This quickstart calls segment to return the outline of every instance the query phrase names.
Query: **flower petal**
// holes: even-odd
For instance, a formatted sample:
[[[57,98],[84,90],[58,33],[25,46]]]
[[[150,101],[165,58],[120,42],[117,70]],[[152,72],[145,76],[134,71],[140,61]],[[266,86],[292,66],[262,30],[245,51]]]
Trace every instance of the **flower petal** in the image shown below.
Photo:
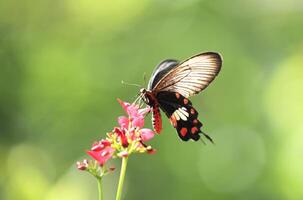
[[[130,105],[129,103],[125,102],[124,102],[118,98],[117,100],[125,111],[128,112],[127,109]]]
[[[118,99],[117,99],[120,104],[122,107],[127,113],[130,117],[134,117],[138,116],[138,112],[139,106],[134,104],[131,104],[127,102],[123,102],[122,100]]]
[[[101,141],[101,145],[102,144],[106,147],[111,145],[111,142],[107,140],[102,139]]]
[[[147,108],[140,109],[138,110],[138,114],[142,116],[144,116],[148,113],[149,113],[151,109],[149,108],[151,107],[145,107]]]
[[[120,116],[118,119],[118,121],[119,125],[123,128],[128,129],[129,123],[129,118],[128,118],[124,116]]]
[[[151,154],[155,154],[156,153],[156,149],[150,149],[146,151],[148,152],[146,153]]]
[[[152,130],[145,128],[146,129],[142,129],[141,132],[141,140],[143,141],[147,141],[153,138],[154,136],[154,132]]]
[[[132,125],[133,127],[137,127],[142,128],[144,125],[144,118],[142,117],[135,117],[137,118],[133,118]]]
[[[94,159],[99,162],[99,163],[102,167],[106,161],[111,158],[115,150],[116,149],[112,149],[114,148],[108,146],[108,147],[105,148],[100,151],[87,151],[87,154],[91,156]]]
[[[101,141],[97,142],[94,143],[91,148],[92,151],[100,151],[106,147],[111,145],[111,142],[107,140],[102,139]]]
[[[127,138],[125,134],[125,131],[120,129],[120,128],[115,127],[114,130],[115,134],[116,132],[119,138],[120,138],[120,142],[122,145],[122,146],[126,148],[127,146],[128,148],[129,142],[128,144]]]
[[[138,109],[139,107],[136,105],[130,105],[129,107],[128,105],[127,111],[128,115],[133,118],[138,117],[139,116]]]
[[[99,151],[103,149],[104,147],[104,145],[99,142],[97,142],[93,144],[91,148],[92,151]]]

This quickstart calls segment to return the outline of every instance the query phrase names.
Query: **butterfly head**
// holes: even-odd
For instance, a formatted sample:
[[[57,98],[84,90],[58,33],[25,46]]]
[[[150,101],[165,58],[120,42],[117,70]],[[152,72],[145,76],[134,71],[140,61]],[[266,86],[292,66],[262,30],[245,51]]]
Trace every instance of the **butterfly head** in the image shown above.
[[[152,92],[144,88],[140,89],[140,92],[142,100],[148,105],[151,106],[153,106],[156,100]]]
[[[144,94],[148,91],[144,88],[141,88],[140,91],[141,94]]]
[[[141,88],[140,91],[140,95],[143,101],[147,104],[149,103],[149,99],[147,94],[147,90],[145,88]]]

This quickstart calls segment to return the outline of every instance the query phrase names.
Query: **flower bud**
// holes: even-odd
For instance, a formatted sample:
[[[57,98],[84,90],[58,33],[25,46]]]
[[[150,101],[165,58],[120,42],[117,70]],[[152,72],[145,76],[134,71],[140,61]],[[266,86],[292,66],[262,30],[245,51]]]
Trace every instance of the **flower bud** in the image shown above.
[[[83,171],[87,169],[88,167],[88,160],[85,159],[83,162],[78,161],[77,163],[77,167],[78,169]]]

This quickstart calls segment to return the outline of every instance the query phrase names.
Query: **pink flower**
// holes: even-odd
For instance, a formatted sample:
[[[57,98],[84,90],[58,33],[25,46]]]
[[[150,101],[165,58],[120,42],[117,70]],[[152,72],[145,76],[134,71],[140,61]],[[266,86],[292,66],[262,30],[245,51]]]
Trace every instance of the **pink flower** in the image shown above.
[[[154,136],[154,132],[152,130],[145,128],[143,129],[141,129],[141,134],[140,134],[142,142],[143,141],[147,141],[153,138]]]
[[[139,106],[125,102],[121,101],[123,100],[118,99],[118,101],[122,107],[126,112],[129,116],[128,120],[127,121],[127,117],[122,116],[118,118],[118,123],[119,121],[120,126],[127,129],[130,122],[132,122],[132,126],[142,128],[144,125],[144,118],[146,114],[150,111],[150,108],[148,107],[143,109],[139,109]]]
[[[154,137],[155,133],[151,130],[147,128],[143,128],[144,124],[144,119],[146,114],[150,112],[150,108],[139,109],[139,105],[132,104],[121,101],[119,98],[118,101],[127,114],[127,116],[122,116],[118,117],[118,122],[119,126],[114,128],[112,131],[107,133],[106,139],[103,139],[94,143],[93,144],[90,150],[86,151],[87,153],[92,159],[88,161],[86,159],[82,162],[77,162],[77,168],[80,170],[85,171],[89,173],[95,177],[101,180],[103,176],[111,172],[116,168],[112,167],[108,167],[107,161],[112,158],[120,158],[124,159],[128,157],[134,153],[145,153],[152,154],[156,152],[150,145],[146,145],[145,142],[150,140]]]
[[[143,128],[144,124],[144,118],[150,110],[150,108],[139,109],[139,106],[137,105],[124,102],[118,99],[118,101],[128,115],[129,116],[119,116],[118,121],[119,127],[115,127],[112,132],[107,133],[107,138],[94,143],[91,148],[87,153],[90,156],[99,163],[100,166],[104,166],[104,165],[110,158],[115,157],[127,157],[133,153],[152,153],[156,152],[151,147],[143,143],[148,141],[154,137],[154,133],[151,129]],[[95,170],[94,165],[90,165],[88,161],[84,160],[83,162],[77,162],[77,166],[79,170],[84,170],[88,171]]]
[[[106,161],[110,159],[115,151],[115,149],[110,146],[112,144],[107,140],[101,140],[101,141],[94,144],[93,145],[90,151],[87,151],[87,154],[91,156],[94,159],[99,162],[99,163],[102,167],[106,162]]]
[[[150,111],[149,107],[143,109],[139,109],[139,106],[137,105],[124,102],[119,99],[117,100],[128,115],[128,117],[122,116],[118,118],[118,122],[120,126],[120,128],[116,128],[114,129],[114,133],[116,133],[118,137],[120,142],[124,148],[127,148],[130,143],[132,143],[136,142],[136,146],[135,151],[138,152],[146,152],[150,153],[151,151],[154,152],[154,150],[148,149],[147,148],[149,147],[142,142],[148,141],[154,137],[154,132],[151,130],[146,128],[142,129],[144,125],[144,118],[146,114]]]

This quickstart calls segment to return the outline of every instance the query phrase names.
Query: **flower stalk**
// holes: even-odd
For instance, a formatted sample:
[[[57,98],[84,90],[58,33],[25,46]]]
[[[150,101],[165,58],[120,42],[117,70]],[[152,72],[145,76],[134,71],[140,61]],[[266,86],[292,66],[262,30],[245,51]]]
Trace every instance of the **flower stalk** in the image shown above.
[[[128,157],[123,157],[122,159],[122,163],[121,168],[119,181],[116,195],[116,200],[120,200],[122,195],[123,187],[126,171],[128,159]]]
[[[102,181],[102,177],[99,177],[97,178],[98,186],[99,200],[103,200],[103,192]]]

